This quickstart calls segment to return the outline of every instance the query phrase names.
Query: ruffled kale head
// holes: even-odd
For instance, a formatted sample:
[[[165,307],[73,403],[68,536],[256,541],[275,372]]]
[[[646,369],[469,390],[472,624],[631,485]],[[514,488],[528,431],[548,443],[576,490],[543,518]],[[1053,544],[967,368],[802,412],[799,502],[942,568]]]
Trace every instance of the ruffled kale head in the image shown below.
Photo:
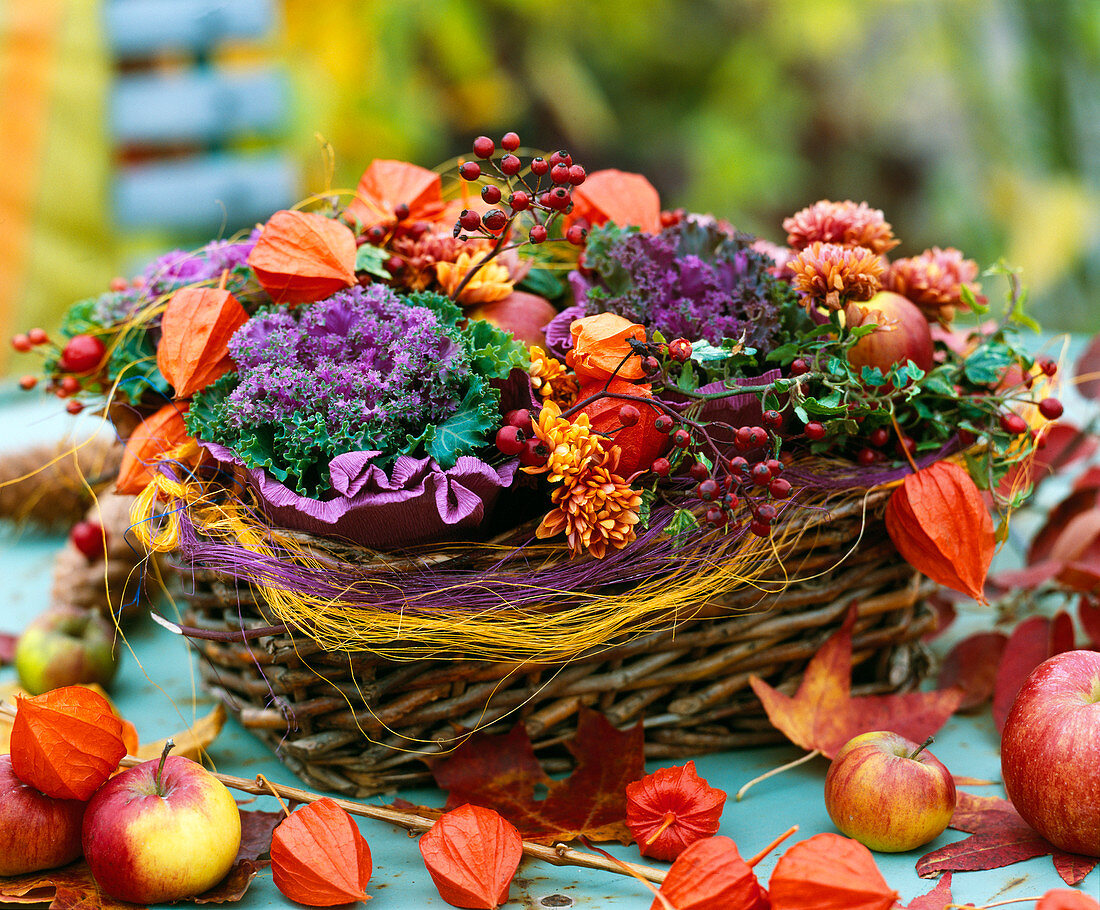
[[[610,311],[659,331],[668,339],[679,337],[719,344],[723,338],[745,339],[745,344],[764,355],[774,346],[780,334],[782,312],[791,299],[790,287],[771,274],[772,260],[752,248],[753,237],[742,234],[731,235],[712,223],[690,218],[655,235],[607,224],[591,230],[585,252],[586,266],[592,271],[595,282],[588,290],[586,308],[590,312]]]
[[[327,463],[338,454],[367,450],[382,451],[377,463],[389,467],[399,454],[430,455],[445,468],[487,443],[486,433],[499,423],[499,395],[489,381],[506,377],[512,366],[525,366],[526,348],[486,323],[473,323],[468,330],[457,327],[462,313],[446,299],[428,294],[403,299],[382,285],[344,290],[323,301],[293,310],[270,308],[259,312],[234,335],[228,348],[239,372],[227,375],[195,397],[188,418],[188,429],[198,438],[232,448],[250,467],[260,467],[304,496],[321,496],[329,487]]]

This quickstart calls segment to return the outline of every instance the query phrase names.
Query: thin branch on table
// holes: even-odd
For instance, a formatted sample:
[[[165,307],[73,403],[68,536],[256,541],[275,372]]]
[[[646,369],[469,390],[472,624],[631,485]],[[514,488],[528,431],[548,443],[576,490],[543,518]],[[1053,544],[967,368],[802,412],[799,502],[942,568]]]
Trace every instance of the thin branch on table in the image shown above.
[[[574,849],[560,843],[550,846],[538,844],[523,840],[523,855],[558,866],[572,866],[629,875],[660,884],[667,875],[667,871],[633,863],[613,862],[601,856]],[[383,806],[376,806],[333,797],[334,802],[350,814],[392,824],[405,829],[413,835],[422,833],[434,825],[436,819]],[[274,795],[278,798],[309,804],[324,797],[304,789],[279,784],[273,784],[260,774],[254,780],[213,772],[209,772],[226,786],[249,794],[263,796]],[[14,719],[16,707],[0,701],[0,716]],[[143,764],[145,760],[126,755],[120,762],[121,767],[132,767]]]

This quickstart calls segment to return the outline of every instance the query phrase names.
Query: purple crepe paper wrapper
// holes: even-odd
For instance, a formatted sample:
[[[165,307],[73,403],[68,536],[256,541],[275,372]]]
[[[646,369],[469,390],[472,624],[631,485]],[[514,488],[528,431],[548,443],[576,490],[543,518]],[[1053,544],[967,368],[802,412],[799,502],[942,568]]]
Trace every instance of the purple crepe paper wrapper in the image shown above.
[[[545,326],[546,349],[549,354],[559,360],[564,360],[566,355],[573,347],[572,337],[570,329],[572,322],[587,315],[585,309],[580,306],[570,306],[559,313]]]
[[[330,479],[337,496],[326,501],[302,496],[271,477],[262,469],[250,468],[246,471],[269,519],[278,526],[326,537],[346,539],[368,548],[389,550],[443,539],[480,525],[494,504],[501,489],[510,486],[519,463],[514,459],[496,468],[473,456],[461,456],[453,467],[445,470],[431,458],[398,457],[390,474],[371,462],[380,452],[362,451],[338,455],[329,462]],[[245,466],[232,450],[213,443],[201,443],[218,461]]]

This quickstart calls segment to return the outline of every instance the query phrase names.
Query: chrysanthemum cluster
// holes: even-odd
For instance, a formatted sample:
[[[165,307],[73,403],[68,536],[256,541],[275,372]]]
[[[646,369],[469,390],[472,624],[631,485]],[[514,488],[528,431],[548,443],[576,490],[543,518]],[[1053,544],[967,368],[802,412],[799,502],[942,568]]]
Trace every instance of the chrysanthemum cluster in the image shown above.
[[[383,454],[377,463],[385,465],[401,454],[430,454],[445,467],[486,442],[482,432],[499,421],[499,395],[477,371],[473,344],[456,328],[450,312],[417,305],[379,284],[364,290],[356,286],[306,308],[264,310],[246,323],[232,339],[228,349],[239,370],[210,387],[194,401],[188,424],[197,437],[233,448],[251,467],[262,467],[284,482],[289,479],[303,495],[314,495],[328,485],[324,470],[329,459],[345,452],[376,450]],[[461,414],[462,426],[436,440],[435,429]]]
[[[609,225],[592,230],[584,258],[595,279],[580,302],[588,312],[610,311],[672,338],[704,339],[716,345],[724,338],[745,338],[746,345],[765,352],[775,345],[780,326],[780,311],[790,291],[771,274],[772,260],[752,247],[752,237],[732,236],[706,221],[689,219],[655,234],[628,231]]]

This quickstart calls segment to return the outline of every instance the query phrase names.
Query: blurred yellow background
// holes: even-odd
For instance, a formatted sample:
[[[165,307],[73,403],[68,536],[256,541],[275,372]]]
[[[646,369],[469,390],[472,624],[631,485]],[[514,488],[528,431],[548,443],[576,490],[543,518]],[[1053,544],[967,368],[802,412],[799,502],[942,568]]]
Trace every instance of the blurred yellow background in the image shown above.
[[[174,219],[127,195],[129,175],[153,164],[257,162],[253,177],[289,161],[289,187],[267,180],[250,199],[293,199],[330,187],[351,187],[372,157],[398,157],[429,166],[468,150],[473,136],[515,129],[528,147],[567,148],[591,170],[612,166],[644,172],[658,188],[666,206],[712,212],[776,241],[782,217],[820,198],[865,200],[886,213],[909,256],[933,245],[957,247],[986,266],[1002,257],[1021,268],[1032,293],[1032,313],[1050,330],[1100,331],[1100,23],[1100,3],[1083,0],[770,0],[561,0],[551,3],[522,0],[199,0],[169,4],[177,19],[160,21],[165,42],[144,34],[145,49],[123,45],[143,5],[155,25],[157,0],[0,0],[0,327],[5,337],[36,324],[53,329],[70,302],[103,291],[113,275],[135,273],[144,258],[240,229],[232,199],[206,199],[206,223]],[[254,84],[233,106],[215,91],[216,111],[146,106],[147,114],[200,123],[192,137],[150,138],[120,120],[120,95],[132,82],[199,73],[206,79],[232,79],[259,69],[272,77],[267,96]],[[248,118],[240,105],[272,104],[279,97],[278,123]],[[179,39],[186,8],[203,30],[198,45]],[[180,183],[193,197],[204,188],[181,171]],[[222,114],[235,125],[223,132],[206,122]],[[335,154],[335,174],[328,175],[322,139]],[[4,370],[20,370],[4,344]],[[251,30],[233,23],[253,14]]]

